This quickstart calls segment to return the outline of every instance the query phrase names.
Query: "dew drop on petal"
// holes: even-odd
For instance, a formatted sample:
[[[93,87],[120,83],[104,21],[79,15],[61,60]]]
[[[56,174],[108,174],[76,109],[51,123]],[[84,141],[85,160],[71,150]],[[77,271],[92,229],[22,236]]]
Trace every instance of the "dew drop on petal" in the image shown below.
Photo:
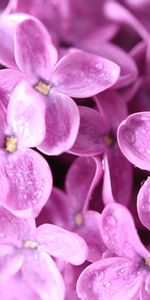
[[[132,144],[135,143],[135,135],[131,129],[126,129],[124,132],[124,138],[128,144]]]

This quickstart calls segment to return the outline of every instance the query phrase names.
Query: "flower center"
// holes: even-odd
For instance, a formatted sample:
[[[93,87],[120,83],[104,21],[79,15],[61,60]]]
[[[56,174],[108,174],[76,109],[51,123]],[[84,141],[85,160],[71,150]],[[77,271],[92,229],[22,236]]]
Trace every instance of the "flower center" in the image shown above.
[[[111,136],[108,134],[104,136],[104,141],[105,143],[108,147],[112,145],[113,144],[113,140]]]
[[[144,263],[145,265],[150,267],[150,258],[146,258],[148,259],[144,259]]]
[[[83,216],[81,212],[78,212],[75,216],[75,221],[76,225],[81,226],[79,225],[83,224],[83,220],[84,220]]]
[[[36,249],[38,247],[38,243],[34,241],[31,240],[28,240],[24,241],[24,245],[23,243],[24,248],[31,249]]]
[[[48,95],[50,90],[51,86],[50,84],[47,84],[41,81],[40,81],[35,85],[34,89],[35,87],[35,90],[46,96]]]
[[[14,152],[17,150],[17,138],[14,136],[6,136],[4,142],[4,149],[9,152],[13,153]]]

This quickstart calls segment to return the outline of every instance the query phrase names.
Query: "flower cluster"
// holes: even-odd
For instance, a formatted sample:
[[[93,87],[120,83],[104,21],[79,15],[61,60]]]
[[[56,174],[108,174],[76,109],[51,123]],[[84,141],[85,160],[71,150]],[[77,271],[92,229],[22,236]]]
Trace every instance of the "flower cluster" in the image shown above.
[[[0,300],[85,300],[150,300],[150,242],[149,238],[150,220],[150,135],[150,22],[149,18],[150,0],[8,0],[0,2],[0,179]]]

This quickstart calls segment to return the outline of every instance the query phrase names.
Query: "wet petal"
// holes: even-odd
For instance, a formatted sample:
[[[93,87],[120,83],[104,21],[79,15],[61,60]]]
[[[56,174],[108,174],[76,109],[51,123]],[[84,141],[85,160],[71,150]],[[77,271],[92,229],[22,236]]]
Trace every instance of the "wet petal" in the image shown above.
[[[116,255],[133,259],[138,262],[140,259],[140,257],[147,257],[148,253],[146,249],[142,244],[138,236],[133,220],[132,216],[128,210],[124,206],[119,204],[114,203],[112,204],[108,204],[105,208],[102,213],[100,227],[101,225],[101,233],[105,244],[108,248],[110,250],[116,254]],[[124,234],[121,233],[123,232]]]
[[[150,129],[150,113],[148,112],[140,112],[131,115],[121,123],[118,129],[118,142],[122,152],[130,162],[141,169],[150,170],[150,139],[149,135]]]
[[[98,300],[96,299],[103,300],[121,300],[119,299],[128,300],[136,300],[138,291],[139,291],[141,279],[140,274],[138,277],[138,273],[134,268],[133,264],[129,260],[122,258],[117,258],[115,257],[95,262],[92,264],[83,271],[79,277],[77,284],[77,293],[79,297],[83,300]]]
[[[102,235],[101,237],[100,226],[101,216],[98,212],[89,210],[84,213],[83,222],[84,223],[76,229],[76,233],[83,237],[87,244],[89,249],[88,254],[87,260],[91,262],[93,262],[98,260],[102,258],[107,249],[103,242]]]
[[[35,147],[41,143],[44,138],[45,134],[45,111],[46,107],[45,102],[39,93],[33,90],[33,89],[29,83],[22,80],[16,87],[11,95],[11,99],[8,106],[7,117],[8,123],[13,129],[14,133],[16,133],[19,138],[20,143],[26,147]]]
[[[56,66],[51,79],[55,87],[57,87],[60,92],[65,93],[70,96],[80,98],[89,97],[99,93],[105,90],[111,86],[117,81],[119,77],[120,69],[116,64],[108,60],[96,55],[80,51],[73,51],[73,52],[65,56],[60,60]]]
[[[83,263],[86,260],[87,256],[87,246],[84,240],[78,235],[74,233],[68,231],[57,226],[50,224],[46,224],[39,226],[37,229],[37,239],[41,245],[39,249],[46,251],[51,255],[55,257],[57,257],[74,265],[79,265]]]
[[[144,279],[143,277],[143,281],[141,286],[140,295],[140,300],[149,300],[150,298],[150,276],[148,275],[147,277],[146,275]]]
[[[87,107],[81,106],[78,107],[79,110],[80,116],[80,124],[79,131],[77,137],[73,146],[69,151],[69,153],[70,153],[81,156],[91,156],[101,154],[105,149],[104,135],[107,131],[107,127],[104,125],[106,125],[101,116],[96,110]]]
[[[44,153],[50,155],[58,155],[70,149],[75,141],[78,132],[79,126],[79,115],[78,108],[74,101],[69,97],[65,95],[56,93],[51,91],[49,97],[48,95],[46,114],[45,112],[46,124],[46,135],[42,143],[38,147],[39,150]]]
[[[17,27],[16,31],[15,50],[15,56],[17,64],[21,70],[27,74],[32,76],[38,79],[42,79],[49,80],[51,70],[57,60],[57,53],[56,49],[51,42],[51,38],[43,25],[39,20],[31,18],[20,23]]]
[[[137,208],[139,217],[143,225],[149,229],[150,231],[150,177],[148,177],[148,178],[141,187],[138,194],[137,199]]]
[[[51,191],[52,185],[52,177],[51,172],[49,166],[44,158],[39,154],[33,150],[29,149],[18,151],[12,155],[12,153],[7,155],[2,149],[0,153],[1,158],[0,165],[0,174],[1,178],[0,185],[0,192],[4,191],[1,197],[1,204],[17,216],[24,217],[34,217],[38,215],[40,211],[47,201]]]
[[[18,240],[22,239],[27,236],[28,236],[31,231],[35,229],[35,220],[30,218],[27,219],[19,218],[10,213],[10,211],[9,211],[3,207],[0,207],[0,244],[3,243],[7,243],[8,241],[12,241],[12,243]]]
[[[26,255],[25,261],[22,268],[23,278],[31,287],[41,298],[42,299],[64,300],[65,289],[62,277],[57,268],[54,262],[47,254],[43,253],[36,252],[34,253],[29,253],[29,255]]]
[[[92,157],[78,157],[73,163],[69,169],[69,170],[66,177],[65,185],[67,194],[70,199],[70,206],[74,209],[74,213],[81,212],[81,211],[86,209],[93,191],[99,180],[102,175],[102,165],[100,160],[96,158]]]

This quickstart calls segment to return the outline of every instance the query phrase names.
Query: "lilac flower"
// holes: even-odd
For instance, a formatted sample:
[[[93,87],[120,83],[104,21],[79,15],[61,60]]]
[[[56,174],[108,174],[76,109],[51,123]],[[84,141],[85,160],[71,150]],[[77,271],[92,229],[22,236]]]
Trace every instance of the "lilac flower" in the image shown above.
[[[104,242],[108,249],[114,253],[114,256],[106,259],[103,259],[92,264],[83,271],[78,279],[77,288],[77,292],[79,297],[84,300],[88,299],[95,300],[104,300],[110,299],[114,300],[125,299],[123,300],[139,299],[144,300],[149,299],[150,295],[149,281],[150,279],[149,275],[150,261],[150,254],[141,242],[137,234],[132,217],[129,212],[124,206],[117,204],[109,204],[104,210],[102,214],[101,225],[101,232]]]
[[[47,204],[44,208],[42,212],[38,222],[44,221],[46,217],[46,221],[57,225],[77,233],[84,238],[87,243],[89,250],[87,260],[90,261],[95,261],[101,257],[104,253],[106,249],[102,241],[99,229],[99,225],[101,216],[98,212],[88,210],[89,202],[95,187],[98,183],[102,175],[102,166],[100,160],[94,157],[78,157],[73,163],[70,168],[67,174],[65,182],[66,193],[57,188],[53,188],[52,193]]]
[[[64,299],[64,283],[56,265],[48,254],[50,254],[74,265],[80,265],[86,260],[87,254],[87,246],[83,239],[77,235],[54,225],[44,224],[35,229],[35,223],[33,223],[29,220],[18,219],[2,208],[0,212],[1,216],[0,222],[1,222],[0,258],[0,268],[1,272],[0,279],[0,289],[2,282],[6,283],[10,281],[13,275],[17,282],[16,276],[25,284],[43,300],[48,299]],[[17,286],[13,288],[16,290]]]
[[[138,194],[137,199],[137,207],[138,215],[140,219],[140,220],[144,226],[150,230],[150,198],[149,194],[150,188],[150,178],[148,177],[147,179],[141,187]]]
[[[31,119],[31,110],[33,110],[33,104],[24,111],[24,116],[22,113],[22,120],[26,115],[26,121],[19,124],[20,126],[18,131],[16,124],[17,120],[12,119],[13,113],[11,109],[11,103],[9,104],[7,116],[1,109],[0,122],[0,173],[0,204],[8,209],[14,214],[21,217],[33,217],[37,216],[48,199],[52,186],[52,175],[49,166],[44,158],[38,153],[33,150],[25,147],[33,147],[42,135],[43,134],[38,127],[40,125],[37,122],[39,111],[43,110],[41,105],[32,113],[32,124],[27,121],[29,116]],[[39,135],[36,135],[36,131],[38,131]],[[21,109],[23,111],[23,105]],[[19,107],[18,112],[19,114]]]
[[[46,107],[45,116],[46,135],[43,141],[38,148],[43,152],[49,154],[59,154],[67,150],[73,145],[78,131],[79,123],[79,115],[77,107],[70,97],[88,97],[98,93],[106,89],[115,83],[119,75],[119,67],[115,64],[98,56],[78,51],[71,53],[63,58],[55,65],[57,58],[57,53],[55,48],[50,42],[49,36],[45,29],[36,21],[31,19],[32,20],[25,20],[18,25],[16,32],[16,38],[15,55],[17,64],[22,71],[30,78],[30,79],[17,85],[13,94],[12,97],[16,106],[19,106],[21,101],[28,96],[32,99],[36,99],[44,102]],[[42,40],[39,38],[43,36]],[[44,117],[42,113],[41,118]],[[37,39],[38,41],[38,48],[37,45]],[[34,31],[34,37],[32,33]],[[32,27],[32,32],[30,30]],[[63,126],[61,125],[63,121]]]

